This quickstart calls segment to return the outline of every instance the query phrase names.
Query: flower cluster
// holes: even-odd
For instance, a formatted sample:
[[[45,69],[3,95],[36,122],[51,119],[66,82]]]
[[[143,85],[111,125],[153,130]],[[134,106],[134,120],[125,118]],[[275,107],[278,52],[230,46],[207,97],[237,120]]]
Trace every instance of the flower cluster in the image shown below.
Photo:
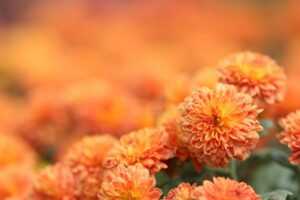
[[[240,161],[246,160],[256,148],[266,122],[260,115],[263,111],[261,102],[272,104],[283,99],[285,87],[285,73],[270,57],[250,52],[243,52],[234,55],[221,62],[220,77],[217,77],[217,67],[200,69],[192,76],[175,76],[178,80],[170,83],[163,88],[147,85],[154,77],[142,81],[148,91],[137,91],[133,86],[126,89],[108,82],[95,79],[65,85],[57,90],[45,91],[37,91],[36,95],[30,96],[28,109],[12,128],[16,136],[0,135],[0,150],[4,153],[0,157],[0,199],[13,198],[28,200],[195,200],[262,200],[253,188],[246,174],[250,165],[241,166]],[[300,110],[279,121],[284,131],[279,136],[281,142],[287,145],[293,151],[289,161],[294,164],[300,164]],[[46,166],[36,164],[37,155],[25,141],[29,142],[37,150]],[[44,156],[51,150],[54,156]],[[248,184],[237,180],[247,180]],[[257,153],[255,158],[263,155]],[[270,156],[266,152],[263,156]],[[162,80],[166,78],[157,77]]]
[[[234,180],[217,177],[212,180],[214,181],[204,181],[203,186],[198,186],[192,185],[185,183],[180,184],[176,189],[171,190],[165,200],[221,200],[225,199],[236,200],[260,200],[260,198],[250,186],[242,182],[238,182]]]

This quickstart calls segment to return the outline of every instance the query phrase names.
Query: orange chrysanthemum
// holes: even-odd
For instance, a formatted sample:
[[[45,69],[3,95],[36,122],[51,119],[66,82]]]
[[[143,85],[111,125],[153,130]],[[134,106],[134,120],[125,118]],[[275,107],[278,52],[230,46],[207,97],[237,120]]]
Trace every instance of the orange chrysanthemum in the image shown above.
[[[48,167],[42,171],[40,173],[37,177],[34,183],[34,186],[31,192],[30,197],[29,199],[36,200],[62,200],[66,199],[71,200],[75,200],[75,195],[74,197],[75,191],[75,181],[73,176],[69,168],[63,165],[59,164],[56,164],[58,165]]]
[[[281,143],[288,145],[292,152],[290,157],[289,159],[291,163],[296,164],[300,164],[300,110],[297,111],[289,114],[287,117],[280,120],[280,124],[283,128],[284,129],[280,136],[279,136]]]
[[[181,115],[178,121],[181,131],[178,132],[178,138],[188,149],[194,159],[199,163],[205,164],[216,167],[223,167],[232,159],[244,160],[255,146],[259,139],[258,131],[263,130],[257,119],[257,115],[262,111],[254,104],[254,100],[249,95],[238,92],[234,86],[218,84],[215,89],[202,88],[195,90],[191,96],[187,97],[181,106]]]
[[[198,200],[200,199],[200,195],[198,187],[194,186],[195,185],[191,185],[188,183],[181,183],[180,185],[170,191],[166,197],[165,196],[164,200]]]
[[[219,80],[224,83],[235,85],[239,90],[250,94],[251,95],[259,98],[270,104],[277,102],[282,101],[285,93],[286,77],[284,72],[282,68],[276,64],[277,63],[267,56],[255,53],[249,52],[242,52],[231,56],[222,61],[220,65],[220,76]]]
[[[200,197],[201,195],[200,200],[250,200],[259,200],[261,199],[250,186],[243,182],[236,182],[238,181],[222,178],[214,178],[213,181],[204,181],[203,185],[199,187]]]
[[[155,187],[156,182],[154,176],[150,175],[149,171],[140,164],[139,164],[129,166],[121,165],[111,170],[106,171],[104,175],[102,184],[100,190],[99,195],[99,199],[104,200],[127,200],[131,199],[138,200],[160,200],[161,193],[159,189]]]
[[[76,184],[76,195],[79,199],[92,200],[97,199],[97,193],[102,181],[103,169],[102,165],[105,157],[110,148],[116,143],[116,139],[108,135],[103,135],[101,136],[92,136],[86,137],[81,140],[73,145],[62,161],[65,165],[69,167],[74,177]]]
[[[141,163],[153,173],[157,172],[164,168],[167,168],[167,165],[163,162],[173,157],[174,153],[173,148],[170,147],[170,138],[167,132],[163,129],[157,128],[159,129],[144,129],[134,132],[128,134],[121,137],[119,144],[116,145],[108,155],[105,164],[107,168],[111,168],[116,166],[119,164],[132,165],[137,163]]]

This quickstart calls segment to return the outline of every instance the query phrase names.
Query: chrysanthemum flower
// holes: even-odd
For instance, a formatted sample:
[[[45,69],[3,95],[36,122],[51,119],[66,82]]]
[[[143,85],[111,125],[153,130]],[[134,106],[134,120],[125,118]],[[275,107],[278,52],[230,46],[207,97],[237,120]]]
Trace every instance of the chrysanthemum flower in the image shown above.
[[[237,182],[237,181],[224,178],[214,178],[213,181],[204,181],[203,185],[199,187],[200,197],[201,195],[200,200],[260,200],[260,198],[255,192],[252,188],[252,187],[243,182]]]
[[[277,102],[282,101],[285,93],[286,77],[284,72],[282,68],[276,64],[276,62],[267,56],[251,52],[243,52],[232,55],[223,60],[220,64],[220,76],[219,80],[224,83],[235,85],[239,90],[248,93],[253,96],[261,99],[270,104]]]
[[[198,200],[200,199],[200,195],[199,190],[195,185],[191,185],[188,183],[181,183],[181,184],[176,187],[177,188],[172,189],[164,199],[165,200]]]
[[[103,172],[104,170],[102,166],[105,156],[112,146],[116,143],[116,139],[108,135],[103,135],[101,136],[92,136],[86,137],[81,140],[73,145],[69,150],[62,161],[65,165],[69,167],[74,177],[76,191],[76,195],[79,199],[92,200],[97,199],[97,193],[101,184]]]
[[[73,176],[69,168],[63,165],[59,164],[56,164],[58,165],[48,167],[41,171],[39,175],[37,176],[32,190],[30,194],[30,199],[35,200],[61,200],[66,199],[71,200],[75,200],[75,195],[74,197],[75,191],[75,181]]]
[[[215,89],[202,88],[195,90],[191,96],[187,97],[181,106],[181,115],[178,120],[179,126],[181,130],[178,133],[178,140],[188,148],[190,153],[198,163],[201,163],[216,167],[223,167],[232,159],[244,160],[255,146],[259,139],[258,131],[262,130],[262,129],[256,116],[262,111],[257,108],[252,97],[246,94],[238,92],[234,86],[218,84]]]
[[[104,175],[102,184],[100,190],[99,195],[99,199],[104,200],[127,200],[131,199],[138,200],[160,200],[161,193],[159,189],[155,187],[156,183],[155,179],[144,166],[139,164],[129,166],[121,165],[111,170],[107,170]]]
[[[280,124],[283,128],[284,129],[280,136],[279,136],[281,143],[288,145],[292,152],[290,157],[289,159],[291,163],[296,164],[300,164],[300,110],[297,111],[293,113],[291,113],[284,118],[280,120]]]
[[[107,168],[111,168],[116,166],[119,164],[132,165],[137,163],[141,163],[153,173],[160,171],[162,169],[167,168],[167,165],[163,162],[173,157],[174,153],[173,149],[170,145],[170,138],[167,132],[163,129],[150,129],[146,128],[135,132],[130,133],[121,137],[119,144],[115,145],[113,149],[108,154],[105,164]]]

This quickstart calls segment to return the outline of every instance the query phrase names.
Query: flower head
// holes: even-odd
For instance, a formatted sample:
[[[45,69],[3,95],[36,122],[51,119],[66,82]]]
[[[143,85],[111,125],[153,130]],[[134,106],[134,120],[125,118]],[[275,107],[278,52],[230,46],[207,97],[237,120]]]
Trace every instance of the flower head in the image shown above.
[[[260,200],[260,198],[250,186],[245,183],[223,178],[214,178],[213,181],[204,181],[203,185],[199,188],[200,192],[201,200],[254,200]]]
[[[167,160],[173,157],[174,152],[170,145],[170,138],[167,132],[163,129],[157,128],[159,129],[144,129],[134,132],[128,134],[121,137],[119,144],[115,145],[113,149],[109,152],[105,163],[108,168],[114,167],[119,164],[132,165],[138,163],[142,164],[154,173],[159,171],[160,169],[167,168],[167,165],[163,161]]]
[[[293,113],[291,113],[286,117],[280,120],[280,124],[284,130],[283,131],[279,137],[281,142],[282,143],[287,145],[291,149],[292,153],[289,159],[291,163],[296,164],[300,164],[300,110],[297,111]]]
[[[92,200],[97,199],[97,192],[101,184],[103,172],[104,170],[102,166],[105,156],[112,146],[116,143],[116,139],[108,135],[104,135],[100,136],[89,136],[82,139],[71,147],[62,162],[69,167],[74,177],[76,191],[76,195],[79,199]]]
[[[181,131],[178,132],[178,138],[182,144],[184,144],[197,162],[207,164],[211,166],[220,167],[224,166],[232,159],[244,160],[255,146],[259,137],[258,132],[262,129],[256,116],[261,112],[254,103],[252,97],[246,94],[238,92],[234,86],[218,84],[215,89],[202,88],[195,90],[191,96],[187,97],[181,106],[181,115],[178,120]]]
[[[30,195],[30,199],[37,200],[61,200],[66,199],[71,200],[75,200],[75,195],[74,197],[75,191],[75,181],[73,176],[69,168],[63,165],[59,164],[56,164],[58,165],[48,167],[41,171],[39,175],[37,177],[34,183],[34,186],[32,190]]]
[[[261,99],[270,104],[277,102],[282,101],[285,93],[286,77],[284,72],[282,68],[276,64],[277,63],[267,56],[255,53],[249,52],[244,52],[235,54],[223,60],[220,65],[220,81],[224,83],[235,85],[239,90],[250,94]]]
[[[127,200],[131,199],[138,200],[160,200],[161,193],[159,189],[155,187],[156,182],[154,176],[150,175],[149,171],[140,164],[139,164],[129,166],[121,165],[111,170],[107,170],[104,175],[102,184],[100,190],[99,195],[99,199],[104,200]]]
[[[164,200],[196,200],[200,199],[200,194],[198,189],[195,185],[191,185],[188,183],[181,183],[180,185],[170,191],[166,197],[165,196]]]

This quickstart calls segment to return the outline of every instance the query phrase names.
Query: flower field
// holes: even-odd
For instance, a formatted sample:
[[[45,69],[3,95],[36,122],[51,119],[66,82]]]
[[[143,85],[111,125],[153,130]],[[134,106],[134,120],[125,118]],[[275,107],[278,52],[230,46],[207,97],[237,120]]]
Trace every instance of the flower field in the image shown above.
[[[298,0],[214,0],[162,1],[124,0],[68,0],[64,1],[2,0],[0,7],[0,200],[300,200],[300,21]]]

